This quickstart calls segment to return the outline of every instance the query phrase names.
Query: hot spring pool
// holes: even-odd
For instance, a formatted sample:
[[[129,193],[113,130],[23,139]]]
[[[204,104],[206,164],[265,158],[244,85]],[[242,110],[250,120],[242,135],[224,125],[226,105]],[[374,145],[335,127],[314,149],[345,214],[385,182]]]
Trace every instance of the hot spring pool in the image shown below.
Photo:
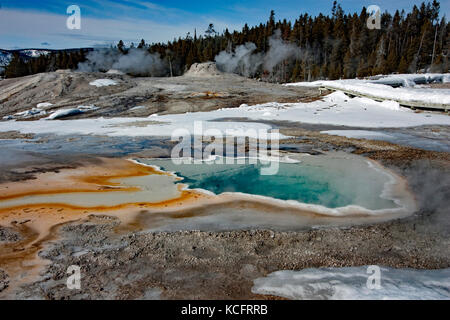
[[[154,165],[159,167],[163,170],[173,172],[184,179],[180,182],[188,185],[190,189],[203,189],[218,195],[225,193],[241,193],[281,200],[293,201],[314,206],[319,206],[334,209],[355,206],[371,210],[396,209],[401,206],[399,199],[394,194],[394,187],[396,179],[394,175],[377,164],[362,157],[339,153],[331,153],[326,155],[314,156],[309,155],[295,156],[296,162],[279,162],[279,171],[273,175],[261,175],[260,169],[265,166],[260,162],[253,164],[247,159],[245,164],[219,164],[223,159],[205,161],[200,164],[188,163],[176,164],[170,159],[148,159],[140,161],[148,165]]]

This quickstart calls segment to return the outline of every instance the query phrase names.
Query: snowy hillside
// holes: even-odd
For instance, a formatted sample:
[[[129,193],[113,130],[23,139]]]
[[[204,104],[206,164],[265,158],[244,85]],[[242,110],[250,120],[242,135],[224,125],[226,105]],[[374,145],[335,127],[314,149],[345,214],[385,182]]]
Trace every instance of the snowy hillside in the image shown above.
[[[20,53],[22,55],[28,56],[29,57],[36,58],[42,55],[46,55],[50,53],[51,52],[47,50],[33,49],[24,49],[26,50],[21,50]]]
[[[0,66],[4,66],[8,65],[12,57],[12,55],[11,53],[6,51],[0,50]]]
[[[10,62],[13,56],[13,52],[17,52],[21,55],[20,56],[26,59],[27,58],[36,58],[42,55],[46,55],[52,52],[51,51],[51,50],[38,49],[34,49],[12,50],[8,50],[0,49],[0,66],[7,66]]]

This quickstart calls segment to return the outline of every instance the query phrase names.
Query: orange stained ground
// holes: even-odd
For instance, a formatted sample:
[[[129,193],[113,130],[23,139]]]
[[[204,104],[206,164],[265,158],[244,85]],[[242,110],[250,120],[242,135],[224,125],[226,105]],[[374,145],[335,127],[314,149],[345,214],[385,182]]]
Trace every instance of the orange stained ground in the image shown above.
[[[144,209],[166,209],[180,207],[194,202],[200,198],[208,198],[209,196],[190,190],[183,190],[183,186],[179,185],[180,197],[156,203],[127,203],[109,207],[104,206],[84,208],[65,204],[51,203],[24,205],[7,208],[0,208],[0,225],[11,228],[20,233],[23,239],[17,242],[0,244],[0,268],[6,271],[10,278],[10,287],[6,293],[16,286],[30,281],[36,278],[48,262],[38,257],[37,253],[43,248],[44,244],[57,238],[57,227],[73,221],[88,219],[93,215],[100,214],[116,217],[121,221],[121,230],[141,229],[135,222],[136,216]],[[122,159],[102,159],[101,164],[97,165],[88,164],[74,169],[64,169],[57,173],[46,173],[38,174],[34,180],[7,183],[0,185],[0,201],[32,195],[37,195],[80,192],[97,192],[138,191],[135,187],[122,186],[112,180],[123,178],[142,176],[155,174],[162,175],[171,175],[153,168]]]

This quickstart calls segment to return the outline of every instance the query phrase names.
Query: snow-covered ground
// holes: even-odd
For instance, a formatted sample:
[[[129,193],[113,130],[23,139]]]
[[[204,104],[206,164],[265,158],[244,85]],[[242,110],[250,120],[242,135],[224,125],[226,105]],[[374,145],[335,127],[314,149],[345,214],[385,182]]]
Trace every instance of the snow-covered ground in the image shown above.
[[[369,97],[409,103],[423,104],[424,107],[434,105],[445,105],[450,109],[450,90],[446,89],[435,89],[412,87],[393,88],[387,84],[398,80],[396,80],[393,75],[392,77],[383,78],[378,80],[360,80],[356,79],[346,80],[326,81],[304,82],[288,84],[286,86],[326,87],[362,95]],[[411,84],[415,78],[412,76],[401,80],[405,82]],[[443,81],[448,81],[450,77],[447,75]]]
[[[368,82],[381,84],[392,85],[398,85],[400,84],[404,87],[412,87],[428,83],[446,83],[450,82],[450,74],[426,73],[428,74],[403,74],[383,75],[375,76],[369,78]]]
[[[350,98],[343,93],[338,91],[326,96],[322,100],[309,103],[270,103],[252,106],[244,105],[237,108],[229,108],[212,111],[169,115],[155,115],[145,118],[109,118],[69,120],[62,121],[54,120],[51,125],[44,120],[36,121],[6,121],[0,122],[0,131],[18,130],[23,133],[87,134],[93,134],[115,136],[171,136],[175,129],[187,129],[192,135],[195,121],[203,121],[203,130],[212,129],[218,129],[223,133],[226,129],[245,130],[249,129],[262,130],[270,130],[271,126],[257,122],[263,120],[300,122],[314,124],[323,124],[373,128],[394,127],[404,127],[426,125],[450,125],[450,117],[444,114],[430,113],[417,113],[407,108],[400,107],[394,102],[378,102],[365,98]],[[243,118],[243,116],[255,122],[241,122],[237,120],[229,122],[213,121],[222,118]],[[55,115],[51,115],[50,119],[55,119],[63,115],[67,116],[67,109],[57,111]],[[75,112],[79,113],[87,110],[79,107]]]
[[[96,135],[134,137],[144,136],[155,137],[170,137],[180,129],[184,131],[178,131],[182,137],[186,129],[192,136],[194,133],[194,127],[195,123],[193,121],[167,122],[159,122],[159,117],[152,117],[150,118],[113,118],[107,119],[103,118],[93,119],[65,120],[52,120],[51,124],[47,120],[31,121],[14,121],[0,122],[0,132],[15,130],[25,133],[34,133],[38,134],[49,133],[64,135]],[[223,135],[230,130],[243,132],[247,130],[262,130],[267,131],[272,128],[268,125],[255,123],[233,122],[219,122],[209,121],[201,123],[203,132],[213,129],[218,130]],[[70,111],[65,110],[61,110],[62,114]],[[239,134],[230,134],[228,135],[239,136]],[[243,133],[242,136],[250,136]]]
[[[311,82],[304,82],[285,84],[288,86],[302,86],[319,87],[322,83],[337,82],[346,81],[344,82],[362,83],[360,84],[367,83],[389,85],[400,85],[404,87],[413,87],[429,83],[450,83],[450,74],[437,74],[429,73],[427,74],[403,74],[381,75],[370,77],[367,79],[352,79],[329,81],[322,80]]]
[[[360,267],[307,269],[299,271],[280,271],[272,273],[265,277],[254,280],[253,293],[279,296],[291,299],[312,300],[328,299],[333,300],[348,300],[352,299],[363,300],[374,300],[389,299],[450,300],[450,269],[432,270],[397,269],[381,267],[380,274],[380,287],[374,287],[375,282],[368,278],[373,275],[374,270],[368,270],[367,266]],[[369,279],[369,286],[366,285]]]
[[[350,98],[341,92],[335,92],[323,98],[323,100],[310,103],[270,103],[252,106],[244,105],[238,108],[224,109],[208,112],[189,113],[181,115],[168,115],[153,117],[153,119],[158,121],[181,122],[190,119],[191,121],[198,120],[208,121],[221,118],[240,118],[245,117],[254,121],[263,120],[288,121],[301,122],[315,124],[323,124],[366,127],[371,128],[394,127],[403,127],[434,124],[450,125],[450,117],[444,114],[428,113],[417,113],[407,108],[400,107],[393,101],[378,102],[365,98]]]

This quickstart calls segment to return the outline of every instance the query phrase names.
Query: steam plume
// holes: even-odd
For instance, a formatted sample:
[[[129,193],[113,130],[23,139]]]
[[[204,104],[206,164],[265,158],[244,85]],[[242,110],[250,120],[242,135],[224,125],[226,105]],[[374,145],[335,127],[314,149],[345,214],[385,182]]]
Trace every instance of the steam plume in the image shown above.
[[[141,76],[165,76],[168,67],[165,61],[161,59],[159,54],[151,54],[146,50],[143,49],[131,48],[127,54],[123,54],[119,51],[115,49],[103,49],[90,52],[87,56],[87,61],[83,62],[78,65],[78,70],[85,72],[105,72],[111,69],[118,70],[125,73]]]
[[[235,73],[245,76],[253,76],[263,68],[263,70],[273,73],[276,66],[280,64],[281,62],[289,59],[298,58],[301,56],[301,49],[293,44],[283,41],[280,30],[276,30],[274,34],[269,39],[269,49],[267,53],[253,53],[256,49],[256,45],[250,42],[243,45],[237,46],[234,52],[223,51],[218,54],[215,59],[217,65],[219,69],[226,72]]]

